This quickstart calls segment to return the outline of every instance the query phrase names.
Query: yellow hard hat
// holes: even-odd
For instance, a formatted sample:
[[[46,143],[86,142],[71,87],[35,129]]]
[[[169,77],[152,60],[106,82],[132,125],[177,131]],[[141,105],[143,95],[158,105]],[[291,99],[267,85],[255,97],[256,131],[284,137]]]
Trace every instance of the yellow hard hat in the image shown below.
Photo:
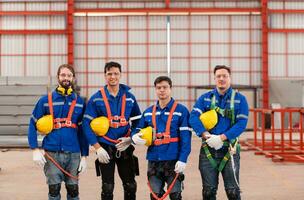
[[[141,135],[142,134],[141,138],[146,140],[146,141],[145,145],[148,146],[152,145],[152,141],[153,137],[152,132],[153,134],[152,127],[150,126],[147,127],[140,130]]]
[[[215,126],[218,122],[218,118],[217,113],[215,110],[209,110],[209,111],[202,113],[199,118],[206,129],[209,130],[215,127]]]
[[[104,136],[108,132],[109,126],[109,121],[107,117],[102,116],[97,118],[96,118],[91,121],[90,125],[94,133],[99,136]]]
[[[46,135],[52,131],[53,129],[53,119],[52,115],[46,115],[44,116],[39,119],[38,120],[36,124],[36,127],[39,132]]]

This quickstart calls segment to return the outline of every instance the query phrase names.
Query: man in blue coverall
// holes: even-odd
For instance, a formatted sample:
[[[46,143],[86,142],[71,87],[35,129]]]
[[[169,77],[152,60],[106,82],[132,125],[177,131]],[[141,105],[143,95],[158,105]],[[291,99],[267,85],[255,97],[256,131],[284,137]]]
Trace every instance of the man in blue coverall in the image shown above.
[[[194,106],[189,119],[190,124],[198,136],[202,138],[202,145],[199,157],[199,167],[201,175],[203,188],[202,195],[204,200],[215,200],[218,187],[218,181],[219,173],[222,173],[226,193],[229,200],[237,200],[241,199],[240,193],[239,182],[240,156],[240,150],[237,137],[242,134],[246,127],[248,119],[248,106],[246,98],[243,95],[231,88],[231,72],[230,68],[224,65],[217,65],[214,69],[216,88],[206,93],[199,97]],[[216,111],[218,123],[209,130],[206,129],[200,120],[200,115],[212,109]]]
[[[120,84],[121,72],[121,64],[114,62],[110,62],[105,65],[104,70],[106,85],[94,94],[92,96],[88,102],[83,120],[83,127],[90,145],[91,145],[95,148],[98,159],[95,163],[98,176],[101,172],[102,184],[101,200],[113,200],[115,163],[117,166],[119,175],[122,181],[124,190],[124,200],[132,200],[136,199],[136,187],[135,175],[138,168],[137,158],[133,154],[134,148],[131,144],[130,132],[131,128],[129,122],[132,122],[132,127],[136,127],[141,115],[140,109],[134,96],[130,91],[129,87],[123,84]],[[109,117],[110,127],[105,136],[98,136],[95,134],[90,126],[92,120],[101,116]]]
[[[172,80],[166,76],[157,77],[154,82],[155,89],[158,100],[156,104],[151,106],[145,110],[139,123],[137,130],[132,131],[132,141],[138,145],[146,144],[146,139],[142,139],[140,130],[149,126],[153,128],[153,138],[155,138],[152,143],[152,145],[148,147],[146,159],[148,160],[148,178],[152,192],[150,196],[152,200],[161,197],[165,194],[164,187],[165,183],[167,183],[168,187],[172,185],[172,189],[170,192],[169,196],[171,200],[181,200],[182,196],[181,194],[182,190],[183,172],[186,166],[187,160],[191,150],[191,134],[188,122],[189,116],[189,112],[186,107],[181,104],[176,102],[171,96]],[[175,177],[178,177],[175,183],[174,182]]]
[[[77,177],[79,173],[84,171],[86,167],[86,163],[85,156],[88,156],[88,143],[82,131],[81,124],[84,111],[85,102],[80,96],[75,93],[73,85],[75,78],[75,72],[72,66],[67,64],[64,64],[59,67],[57,72],[58,86],[53,92],[39,99],[33,111],[30,121],[28,133],[28,140],[30,148],[33,149],[33,159],[35,163],[43,167],[49,189],[48,200],[60,200],[61,198],[60,192],[61,186],[61,182],[64,181],[66,187],[68,200],[78,200],[79,196],[78,181]],[[42,149],[39,149],[37,139],[37,129],[36,124],[39,119],[46,115],[50,115],[51,113],[53,116],[52,120],[54,124],[50,133],[49,133],[43,138]],[[66,174],[55,165],[57,164],[69,174]]]

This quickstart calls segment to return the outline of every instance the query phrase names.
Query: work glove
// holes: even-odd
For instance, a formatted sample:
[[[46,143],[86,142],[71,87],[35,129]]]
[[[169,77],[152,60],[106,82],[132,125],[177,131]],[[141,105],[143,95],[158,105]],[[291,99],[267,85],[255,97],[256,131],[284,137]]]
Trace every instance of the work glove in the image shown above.
[[[208,145],[216,150],[218,150],[222,148],[224,142],[222,140],[220,136],[221,135],[211,135],[206,141]]]
[[[181,173],[185,170],[186,166],[186,163],[185,163],[181,161],[177,161],[175,165],[175,167],[174,171],[177,173]]]
[[[99,147],[96,151],[97,156],[100,163],[104,163],[105,164],[109,163],[110,158],[109,155],[105,149],[101,147]]]
[[[85,171],[87,167],[86,158],[85,156],[82,156],[80,162],[78,169],[78,171],[80,174],[84,172]]]
[[[120,142],[115,145],[118,151],[122,152],[123,151],[124,151],[130,146],[131,142],[132,142],[130,137],[122,137],[118,139],[119,141]]]
[[[137,145],[144,145],[146,142],[146,140],[141,138],[142,134],[142,133],[139,132],[139,133],[134,134],[132,137],[132,141]]]
[[[45,152],[44,154],[44,150],[40,150],[37,148],[38,149],[34,149],[33,152],[33,160],[38,166],[43,167],[44,167],[44,166],[46,162],[46,160],[44,156]]]

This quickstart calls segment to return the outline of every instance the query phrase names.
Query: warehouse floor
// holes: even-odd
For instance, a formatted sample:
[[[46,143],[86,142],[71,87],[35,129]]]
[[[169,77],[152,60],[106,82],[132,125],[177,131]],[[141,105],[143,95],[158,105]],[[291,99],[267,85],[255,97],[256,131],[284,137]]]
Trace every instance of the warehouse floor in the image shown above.
[[[304,165],[291,163],[275,163],[263,156],[257,156],[251,151],[243,151],[241,155],[241,176],[240,181],[242,193],[242,199],[249,200],[267,199],[268,200],[283,200],[287,199],[294,200],[304,200]],[[47,199],[47,187],[42,169],[32,163],[32,154],[30,150],[24,149],[10,149],[6,152],[3,148],[0,154],[0,200],[40,200]],[[188,200],[201,200],[201,180],[198,168],[198,155],[200,144],[199,138],[193,137],[192,152],[185,172],[186,178],[184,183],[185,189],[183,192],[183,199]],[[96,156],[92,153],[88,160],[88,170],[80,177],[80,198],[84,200],[95,200],[100,198],[100,179],[95,176],[94,160]],[[136,154],[140,160],[140,166],[141,174],[137,179],[138,187],[137,198],[139,200],[148,199],[148,188],[146,184],[146,167],[145,154],[146,150],[144,146],[136,148]],[[117,178],[114,199],[119,200],[123,199],[122,189],[119,178]],[[218,200],[226,199],[222,182],[221,180],[218,192]],[[62,195],[65,200],[65,191],[62,189]]]

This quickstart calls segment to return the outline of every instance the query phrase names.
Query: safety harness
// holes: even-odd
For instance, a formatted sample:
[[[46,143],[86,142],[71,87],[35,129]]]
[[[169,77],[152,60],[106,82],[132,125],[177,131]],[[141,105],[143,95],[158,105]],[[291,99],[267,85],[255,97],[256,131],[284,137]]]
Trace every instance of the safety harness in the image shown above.
[[[110,106],[104,88],[101,88],[100,91],[105,104],[107,113],[107,117],[109,121],[109,126],[113,128],[117,128],[121,127],[126,126],[129,124],[125,117],[126,99],[126,95],[125,93],[122,97],[122,101],[121,114],[120,116],[114,115],[116,116],[112,116]],[[119,143],[119,140],[115,140],[110,138],[106,136],[101,136],[105,139],[113,143]],[[130,129],[129,129],[127,134],[123,137],[128,137],[130,134]]]
[[[179,138],[177,137],[171,138],[170,133],[171,122],[172,120],[173,114],[177,106],[177,102],[175,100],[174,103],[171,108],[170,111],[166,124],[166,127],[165,132],[160,133],[156,133],[157,128],[156,123],[156,105],[153,106],[152,115],[152,123],[155,131],[155,139],[153,143],[154,145],[158,146],[164,144],[168,144],[171,142],[178,142],[179,140]],[[173,181],[172,182],[168,187],[167,191],[164,193],[162,197],[158,197],[153,191],[149,181],[149,178],[147,182],[147,183],[151,193],[154,199],[159,200],[164,200],[169,194],[173,188],[177,179],[179,175],[177,172],[176,174]]]
[[[77,125],[71,122],[72,114],[73,114],[77,99],[77,95],[76,97],[72,102],[70,107],[69,110],[67,118],[57,118],[53,119],[54,124],[53,128],[55,129],[59,129],[65,127],[73,128],[77,128]],[[73,179],[78,180],[78,176],[74,176],[70,173],[63,169],[55,159],[53,158],[45,151],[45,156],[61,171],[66,175]],[[48,101],[50,114],[54,117],[53,104],[52,98],[52,94],[50,91],[48,94]]]
[[[174,103],[171,108],[170,113],[169,115],[166,123],[166,127],[165,132],[157,133],[156,116],[156,105],[153,106],[152,117],[152,122],[154,129],[155,135],[155,139],[153,142],[154,145],[158,146],[164,144],[168,144],[171,142],[178,142],[179,140],[179,138],[177,137],[171,138],[170,133],[171,122],[172,120],[173,114],[176,108],[177,104],[177,103],[175,100]]]
[[[237,91],[233,90],[232,91],[230,102],[230,109],[222,109],[216,106],[216,99],[214,94],[213,97],[212,97],[210,109],[214,109],[218,113],[224,117],[228,117],[231,121],[231,126],[234,125],[235,121],[234,108],[234,100],[236,92]],[[220,172],[222,171],[230,157],[231,156],[229,151],[227,152],[222,160],[218,166],[216,162],[213,158],[208,148],[206,141],[202,141],[202,146],[207,157],[212,166]],[[230,146],[230,148],[234,149],[236,146],[239,153],[240,149],[240,145],[238,143],[238,138],[234,139],[229,142],[225,140],[223,146]]]
[[[65,118],[54,118],[53,105],[52,99],[52,95],[50,91],[48,94],[48,101],[50,114],[52,115],[54,119],[53,120],[54,124],[53,128],[55,129],[59,129],[65,127],[73,128],[77,128],[77,125],[71,122],[72,114],[73,114],[77,99],[77,97],[73,100],[69,109],[68,116]]]

